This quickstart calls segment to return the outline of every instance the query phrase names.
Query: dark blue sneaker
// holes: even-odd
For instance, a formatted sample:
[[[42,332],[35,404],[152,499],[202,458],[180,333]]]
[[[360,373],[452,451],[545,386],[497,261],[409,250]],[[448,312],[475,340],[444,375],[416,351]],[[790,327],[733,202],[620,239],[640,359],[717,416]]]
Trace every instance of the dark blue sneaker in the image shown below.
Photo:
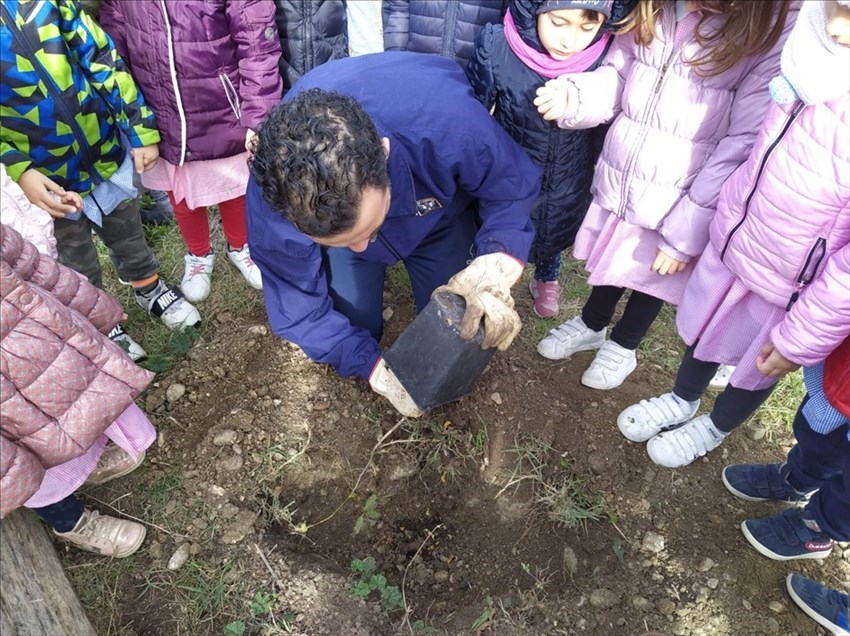
[[[752,501],[778,501],[790,503],[806,502],[815,491],[807,492],[801,492],[794,489],[787,481],[787,470],[785,464],[776,463],[763,465],[731,465],[724,468],[722,475],[723,482],[729,492],[741,499]]]
[[[809,512],[796,508],[789,508],[781,513],[766,518],[745,520],[741,525],[742,532],[753,547],[763,555],[776,560],[807,559],[822,559],[829,555],[833,546],[831,538],[824,533],[813,529],[816,525]]]
[[[850,636],[850,595],[844,594],[821,585],[813,581],[796,574],[789,574],[786,580],[787,589],[792,599],[807,615],[836,636]]]

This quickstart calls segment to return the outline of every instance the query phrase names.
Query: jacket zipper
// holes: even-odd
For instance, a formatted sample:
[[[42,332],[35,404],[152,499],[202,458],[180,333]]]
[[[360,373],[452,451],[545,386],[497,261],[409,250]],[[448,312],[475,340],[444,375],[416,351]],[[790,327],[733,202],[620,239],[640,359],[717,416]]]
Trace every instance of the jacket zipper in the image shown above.
[[[789,301],[785,311],[789,311],[798,299],[801,292],[814,278],[826,254],[826,239],[822,238],[818,238],[814,246],[807,256],[802,269],[796,281],[796,288]]]
[[[62,112],[67,123],[77,138],[83,157],[84,166],[94,184],[99,186],[104,180],[95,167],[89,151],[88,142],[78,122],[70,109],[64,101],[61,93],[53,80],[42,66],[25,35],[19,30],[5,4],[0,3],[0,9],[14,39],[26,50],[33,68]]]
[[[383,235],[379,230],[377,237],[381,244],[399,261],[403,260],[400,254],[396,250]]]
[[[667,72],[670,66],[671,61],[677,50],[674,41],[674,46],[668,55],[667,60],[662,66],[650,97],[644,117],[640,120],[640,134],[637,141],[633,146],[624,170],[624,176],[621,191],[621,196],[618,214],[621,218],[624,216],[627,199],[627,192],[628,186],[631,180],[629,176],[642,146],[644,140],[648,132],[647,124],[653,112],[653,109],[657,103],[659,94]]]
[[[443,34],[442,51],[442,55],[445,57],[454,57],[451,47],[453,40],[452,34],[454,33],[455,25],[457,20],[458,2],[447,2],[447,12],[445,22],[445,29]]]
[[[720,258],[722,262],[728,249],[730,242],[734,235],[742,225],[746,219],[748,212],[749,205],[755,193],[759,181],[763,173],[766,163],[792,124],[804,107],[804,102],[798,102],[787,119],[779,134],[766,150],[760,163],[757,174],[749,193],[745,200],[743,213],[741,218],[728,234],[721,253]]]
[[[173,38],[169,18],[166,7],[165,0],[160,0],[160,6],[163,16],[166,28],[166,35],[170,78],[175,97],[180,122],[181,132],[181,144],[180,157],[178,165],[182,166],[184,164],[187,151],[187,126],[178,80],[177,82],[176,65],[173,44]]]

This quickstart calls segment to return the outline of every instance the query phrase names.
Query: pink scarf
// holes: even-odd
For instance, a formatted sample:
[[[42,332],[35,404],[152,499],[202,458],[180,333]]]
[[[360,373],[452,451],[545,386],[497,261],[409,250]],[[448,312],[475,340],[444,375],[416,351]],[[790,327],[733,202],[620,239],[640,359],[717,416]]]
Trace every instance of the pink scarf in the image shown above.
[[[588,70],[599,58],[604,52],[612,36],[610,33],[604,33],[597,42],[566,60],[560,61],[527,45],[522,39],[509,10],[505,14],[503,22],[505,36],[509,46],[513,52],[526,66],[544,77],[552,79],[564,74],[582,72]]]

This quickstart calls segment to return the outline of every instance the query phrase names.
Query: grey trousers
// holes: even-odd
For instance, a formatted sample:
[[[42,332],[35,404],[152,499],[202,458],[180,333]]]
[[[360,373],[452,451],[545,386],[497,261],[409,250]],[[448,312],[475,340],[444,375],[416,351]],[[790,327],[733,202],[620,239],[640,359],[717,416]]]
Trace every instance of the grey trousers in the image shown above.
[[[93,285],[102,289],[102,272],[96,249],[92,237],[93,230],[107,247],[121,279],[128,282],[144,280],[158,273],[159,263],[146,242],[140,216],[137,199],[122,202],[113,212],[103,217],[103,226],[99,227],[83,215],[77,220],[55,219],[54,224],[58,252],[59,262],[86,276]]]

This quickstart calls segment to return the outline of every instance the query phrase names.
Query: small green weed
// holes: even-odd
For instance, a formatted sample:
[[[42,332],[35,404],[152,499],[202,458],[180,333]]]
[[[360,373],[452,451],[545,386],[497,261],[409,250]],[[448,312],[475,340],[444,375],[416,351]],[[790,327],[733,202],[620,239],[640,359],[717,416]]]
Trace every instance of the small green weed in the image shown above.
[[[485,598],[485,606],[482,612],[471,625],[471,630],[476,631],[490,623],[493,619],[496,613],[496,608],[490,595]]]
[[[250,604],[250,617],[230,622],[224,626],[224,636],[242,636],[247,633],[260,633],[270,635],[291,633],[292,626],[295,618],[294,614],[288,613],[278,617],[274,612],[274,605],[278,599],[277,594],[259,591],[254,594]]]
[[[355,522],[354,529],[354,534],[360,534],[363,530],[367,533],[374,527],[382,515],[377,509],[378,496],[374,493],[368,497],[363,506],[362,512],[358,516]]]
[[[355,581],[351,587],[351,594],[357,598],[368,599],[377,593],[377,600],[384,615],[388,615],[392,611],[404,608],[401,592],[397,586],[388,584],[385,576],[377,572],[377,565],[375,559],[368,556],[365,560],[353,559],[350,565],[352,572],[359,576],[359,580]]]
[[[533,489],[535,502],[543,508],[548,519],[558,525],[568,528],[574,528],[587,522],[599,520],[605,515],[603,499],[591,493],[585,480],[575,474],[571,464],[563,455],[559,457],[557,467],[550,466],[548,456],[557,451],[540,440],[533,437],[528,437],[518,441],[515,447],[508,451],[517,454],[516,466],[508,481],[499,494],[512,487],[516,487],[525,482],[529,482]]]

